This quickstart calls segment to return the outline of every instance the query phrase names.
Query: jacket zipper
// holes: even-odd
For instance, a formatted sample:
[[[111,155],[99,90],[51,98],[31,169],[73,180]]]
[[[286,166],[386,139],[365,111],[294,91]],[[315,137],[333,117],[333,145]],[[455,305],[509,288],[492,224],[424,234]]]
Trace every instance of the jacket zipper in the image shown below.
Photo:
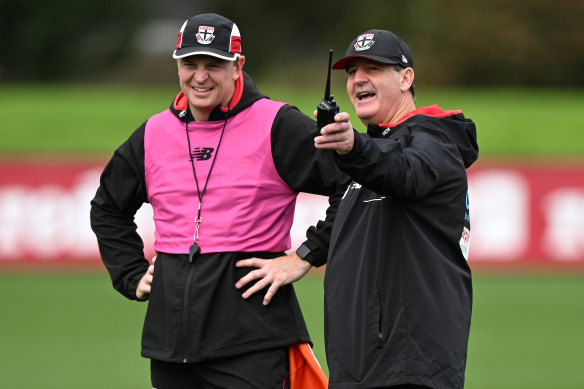
[[[189,268],[185,284],[184,300],[183,305],[182,331],[183,347],[183,363],[189,363],[187,356],[190,342],[189,321],[190,291],[191,280],[193,272],[192,271],[194,264],[190,258],[189,260]]]

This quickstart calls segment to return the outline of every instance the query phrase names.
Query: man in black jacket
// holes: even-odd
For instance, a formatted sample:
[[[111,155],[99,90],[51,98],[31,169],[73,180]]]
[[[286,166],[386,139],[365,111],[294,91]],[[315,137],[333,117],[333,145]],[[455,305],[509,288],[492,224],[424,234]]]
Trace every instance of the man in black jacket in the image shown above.
[[[444,111],[436,105],[415,109],[413,57],[407,45],[389,30],[368,30],[351,41],[344,57],[333,65],[333,69],[345,69],[348,75],[347,93],[358,117],[367,127],[367,135],[353,131],[347,112],[337,114],[334,123],[324,127],[315,141],[316,148],[336,150],[336,164],[353,179],[343,196],[334,221],[325,274],[325,334],[330,388],[427,388],[446,389],[463,388],[472,305],[471,273],[467,260],[470,237],[470,221],[466,170],[478,157],[475,125],[459,111]]]
[[[354,388],[411,387],[448,389],[463,388],[472,305],[471,273],[467,261],[470,233],[469,203],[466,170],[478,157],[475,125],[459,111],[444,111],[435,105],[416,109],[413,85],[414,80],[413,57],[407,45],[393,33],[383,30],[369,30],[353,39],[343,59],[334,64],[333,69],[345,69],[348,75],[347,93],[358,117],[367,127],[367,135],[352,131],[347,112],[337,115],[337,122],[326,127],[315,140],[316,148],[337,150],[337,165],[354,179],[343,197],[333,227],[325,279],[325,316],[327,357],[330,373],[330,387]]]

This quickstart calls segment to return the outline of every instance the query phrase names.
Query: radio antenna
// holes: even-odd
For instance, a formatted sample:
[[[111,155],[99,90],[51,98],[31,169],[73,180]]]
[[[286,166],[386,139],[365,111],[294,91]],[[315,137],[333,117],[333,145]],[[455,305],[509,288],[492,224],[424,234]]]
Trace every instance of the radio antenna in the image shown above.
[[[332,63],[333,51],[332,48],[329,52],[329,61],[327,78],[324,96],[325,99],[330,97],[330,85],[331,69]]]

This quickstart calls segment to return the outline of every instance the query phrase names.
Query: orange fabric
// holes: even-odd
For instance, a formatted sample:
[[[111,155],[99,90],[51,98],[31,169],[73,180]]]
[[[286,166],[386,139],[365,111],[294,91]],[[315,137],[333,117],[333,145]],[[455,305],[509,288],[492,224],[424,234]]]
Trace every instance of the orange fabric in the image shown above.
[[[328,386],[328,379],[321,368],[309,345],[305,343],[301,344],[296,344],[289,347],[289,365],[290,389],[326,389]]]
[[[235,82],[235,88],[233,96],[230,102],[229,107],[220,106],[220,109],[224,112],[228,112],[228,110],[232,110],[238,104],[241,99],[243,92],[244,86],[243,73],[241,73],[239,77]]]
[[[176,96],[174,103],[174,107],[176,110],[183,111],[187,110],[188,106],[188,100],[187,98],[182,91]]]

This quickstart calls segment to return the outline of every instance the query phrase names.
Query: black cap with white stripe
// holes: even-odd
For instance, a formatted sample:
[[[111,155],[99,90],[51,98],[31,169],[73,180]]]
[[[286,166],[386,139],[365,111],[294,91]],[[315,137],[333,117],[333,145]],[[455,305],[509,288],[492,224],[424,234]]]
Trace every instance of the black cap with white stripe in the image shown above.
[[[222,16],[211,13],[194,16],[184,22],[179,32],[176,47],[172,57],[176,59],[196,55],[207,55],[230,61],[235,61],[241,54],[241,36],[238,28],[236,24],[230,20]]]

